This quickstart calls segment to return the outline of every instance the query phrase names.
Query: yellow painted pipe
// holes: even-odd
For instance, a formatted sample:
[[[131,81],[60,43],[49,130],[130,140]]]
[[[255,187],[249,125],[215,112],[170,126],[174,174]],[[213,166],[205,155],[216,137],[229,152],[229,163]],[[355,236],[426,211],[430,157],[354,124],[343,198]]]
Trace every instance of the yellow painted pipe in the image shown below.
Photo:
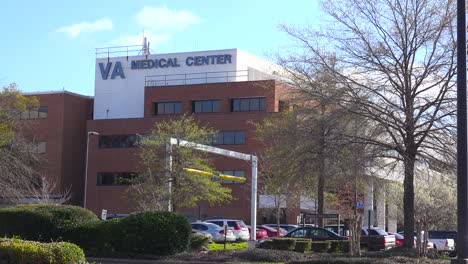
[[[230,175],[220,174],[216,174],[204,171],[193,169],[188,168],[184,168],[184,170],[190,173],[198,174],[201,175],[211,177],[219,176],[219,178],[227,180],[239,181],[240,182],[245,182],[246,179],[242,177],[238,177]]]

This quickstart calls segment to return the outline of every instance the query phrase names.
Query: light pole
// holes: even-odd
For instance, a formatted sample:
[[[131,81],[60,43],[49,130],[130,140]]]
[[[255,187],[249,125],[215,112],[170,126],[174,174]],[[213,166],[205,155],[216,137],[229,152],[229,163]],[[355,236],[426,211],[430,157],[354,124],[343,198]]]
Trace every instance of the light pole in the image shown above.
[[[457,258],[452,259],[452,263],[468,263],[468,192],[467,141],[467,93],[466,51],[466,9],[465,0],[457,0],[457,210],[458,208],[457,217]]]
[[[83,207],[86,208],[86,204],[87,198],[86,200],[87,194],[87,187],[88,163],[89,142],[90,135],[99,135],[99,133],[98,132],[90,131],[87,134],[86,154],[86,162],[85,169],[84,188],[84,192]]]

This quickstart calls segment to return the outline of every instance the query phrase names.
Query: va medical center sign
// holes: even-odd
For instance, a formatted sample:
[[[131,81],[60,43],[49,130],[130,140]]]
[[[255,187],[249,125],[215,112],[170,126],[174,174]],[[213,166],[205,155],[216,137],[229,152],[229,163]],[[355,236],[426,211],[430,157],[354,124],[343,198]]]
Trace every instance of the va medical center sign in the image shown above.
[[[178,60],[178,58],[166,58],[154,59],[136,60],[132,60],[130,69],[133,70],[151,69],[164,68],[174,68],[181,67],[181,63],[187,67],[198,66],[212,65],[225,64],[232,64],[232,54],[220,54],[218,55],[196,56],[189,56],[184,59],[183,62]],[[98,63],[102,79],[106,81],[109,77],[112,79],[119,77],[122,79],[125,79],[125,75],[124,70],[120,61],[116,61],[115,63],[109,62],[105,65],[102,63]]]

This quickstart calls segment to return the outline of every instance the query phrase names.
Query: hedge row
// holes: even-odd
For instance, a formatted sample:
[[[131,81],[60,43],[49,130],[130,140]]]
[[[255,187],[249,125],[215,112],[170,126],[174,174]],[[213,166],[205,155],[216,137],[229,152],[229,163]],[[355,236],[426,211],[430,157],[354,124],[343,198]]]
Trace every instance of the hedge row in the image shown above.
[[[186,218],[171,212],[148,212],[133,214],[125,218],[115,219],[107,221],[99,221],[96,216],[88,210],[79,207],[59,205],[27,205],[0,209],[0,236],[6,236],[10,237],[17,236],[23,239],[48,242],[61,240],[74,243],[78,245],[87,251],[100,253],[116,251],[134,253],[143,253],[159,255],[169,255],[184,251],[190,246],[191,228]]]
[[[274,238],[265,241],[263,247],[263,248],[268,249],[285,250],[290,251],[303,252],[310,251],[319,253],[323,253],[327,252],[332,253],[345,253],[349,252],[349,241],[340,241],[336,240],[328,241],[313,241],[309,239],[287,238]]]
[[[0,209],[0,235],[9,237],[18,236],[23,239],[30,240],[48,242],[55,240],[60,237],[64,229],[71,225],[76,225],[92,221],[98,221],[97,216],[90,211],[80,207],[72,206],[44,204],[33,204],[29,205],[21,205],[14,207]]]
[[[0,263],[36,264],[60,264],[77,263],[75,264],[87,263],[83,250],[74,244],[63,242],[44,243],[15,239],[10,239],[2,238],[0,241]]]
[[[187,220],[183,217],[171,212],[143,212],[145,213],[134,214],[124,218],[114,219],[108,221],[96,222],[89,222],[70,228],[63,233],[63,239],[77,244],[86,250],[104,252],[114,251],[138,253],[143,253],[159,255],[169,255],[185,251],[189,245],[191,234],[191,228]]]

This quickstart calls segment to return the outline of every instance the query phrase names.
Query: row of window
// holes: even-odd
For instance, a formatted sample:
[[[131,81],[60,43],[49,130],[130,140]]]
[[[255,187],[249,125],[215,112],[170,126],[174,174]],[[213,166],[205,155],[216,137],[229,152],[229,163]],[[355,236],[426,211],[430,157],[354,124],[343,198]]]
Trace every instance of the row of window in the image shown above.
[[[257,98],[247,98],[231,99],[231,111],[234,112],[262,111],[266,111],[266,97],[261,97]],[[192,113],[216,113],[220,112],[220,108],[221,100],[196,100],[192,102]],[[155,115],[174,114],[180,114],[182,111],[182,102],[178,101],[172,102],[155,102]]]
[[[48,106],[40,106],[40,107],[27,110],[24,111],[20,114],[19,119],[25,120],[34,119],[43,119],[48,117]]]
[[[110,148],[129,148],[138,147],[141,141],[141,136],[134,134],[128,135],[105,135],[99,136],[99,148],[103,149]],[[222,131],[213,136],[213,145],[242,145],[246,144],[246,135],[245,131]]]
[[[97,172],[97,185],[101,186],[110,185],[130,185],[132,180],[136,177],[136,173],[132,172]],[[220,172],[222,174],[234,176],[241,177],[245,178],[245,172],[242,170],[225,170]],[[243,182],[228,180],[213,178],[214,181],[218,181],[224,184],[243,184]]]

